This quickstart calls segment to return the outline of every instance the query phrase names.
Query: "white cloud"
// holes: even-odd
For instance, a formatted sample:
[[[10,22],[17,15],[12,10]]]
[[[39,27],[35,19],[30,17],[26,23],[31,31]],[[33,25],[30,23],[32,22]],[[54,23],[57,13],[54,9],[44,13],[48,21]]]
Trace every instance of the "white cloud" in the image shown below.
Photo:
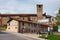
[[[15,0],[11,1],[13,0],[9,0],[9,1],[0,6],[0,10],[1,8],[0,12],[3,13],[10,13],[8,12],[13,13],[34,13],[33,9],[34,10],[36,10],[34,6],[33,5],[28,3],[29,4],[23,3],[19,3]],[[4,2],[3,0],[2,2]]]
[[[60,7],[60,0],[0,0],[0,12],[3,13],[36,13],[36,4],[43,4],[43,8],[44,12],[46,12],[48,14],[55,15],[55,11]]]

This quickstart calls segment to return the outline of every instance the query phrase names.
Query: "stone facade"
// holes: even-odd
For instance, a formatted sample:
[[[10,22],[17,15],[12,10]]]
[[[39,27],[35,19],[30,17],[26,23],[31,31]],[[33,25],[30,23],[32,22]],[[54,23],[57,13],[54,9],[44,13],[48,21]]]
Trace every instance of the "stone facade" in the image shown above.
[[[20,25],[19,28],[17,29],[16,31],[14,31],[15,29],[14,29],[15,28],[15,24],[14,23],[15,21],[13,21],[12,23],[9,24],[14,24],[13,26],[11,25],[7,27],[7,29],[8,31],[12,31],[13,32],[14,31],[14,32],[17,32],[18,29],[18,32],[23,32],[23,30],[25,28],[25,32],[38,32],[39,30],[44,31],[45,30],[46,31],[48,30],[46,29],[47,27],[44,26],[41,26],[40,24],[37,24],[37,21],[41,19],[46,18],[46,16],[43,15],[43,5],[37,5],[37,13],[36,14],[0,14],[0,16],[1,18],[0,19],[1,21],[0,22],[2,26],[7,25],[8,21],[12,19],[19,21],[19,24],[17,26]],[[8,27],[11,27],[13,29],[9,30],[10,28],[8,28]],[[44,29],[44,30],[43,29]],[[45,29],[46,29],[46,30]]]
[[[43,5],[37,5],[37,16],[38,20],[42,19],[43,17],[42,13],[43,15]]]
[[[11,18],[20,19],[20,20],[25,20],[25,21],[33,21],[33,22],[37,22],[38,19],[42,19],[43,16],[43,11],[42,10],[43,10],[43,5],[37,5],[37,14],[0,14],[0,19],[1,20],[0,23],[1,23],[1,25],[3,25],[3,26],[7,24],[7,22],[10,19],[10,16]],[[2,23],[1,23],[2,22]]]
[[[13,20],[8,23],[7,24],[7,30],[5,31],[12,32],[18,32],[19,22],[15,20]]]
[[[8,21],[7,26],[7,30],[6,31],[10,32],[14,32],[25,33],[25,32],[30,33],[36,33],[43,32],[47,32],[47,30],[48,26],[35,23],[31,22],[23,21],[15,19],[11,19],[13,20]]]

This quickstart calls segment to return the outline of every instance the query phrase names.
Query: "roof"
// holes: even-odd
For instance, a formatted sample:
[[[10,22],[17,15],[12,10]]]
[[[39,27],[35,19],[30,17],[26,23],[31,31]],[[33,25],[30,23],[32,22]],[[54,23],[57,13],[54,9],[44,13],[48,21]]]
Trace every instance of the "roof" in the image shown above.
[[[20,22],[33,23],[32,21],[25,21],[25,20],[21,20],[21,19],[15,19],[15,18],[12,18],[8,21],[8,24],[10,21],[15,20]],[[34,22],[35,23],[35,22]]]
[[[33,14],[28,13],[30,14],[26,14],[20,13],[22,14],[0,14],[0,16],[25,16],[23,17],[28,16],[36,16],[38,15],[33,13]],[[45,12],[43,15],[44,16],[47,18],[53,17],[49,15],[48,14],[47,16]]]
[[[12,19],[8,21],[8,23],[13,20],[17,20],[16,21],[28,23],[38,24],[40,23],[29,21],[28,21],[17,19]],[[47,27],[49,27],[49,24],[39,24]]]
[[[0,14],[0,16],[37,16],[37,14]]]
[[[46,18],[50,18],[54,16],[48,15],[45,13],[42,15],[46,17]]]

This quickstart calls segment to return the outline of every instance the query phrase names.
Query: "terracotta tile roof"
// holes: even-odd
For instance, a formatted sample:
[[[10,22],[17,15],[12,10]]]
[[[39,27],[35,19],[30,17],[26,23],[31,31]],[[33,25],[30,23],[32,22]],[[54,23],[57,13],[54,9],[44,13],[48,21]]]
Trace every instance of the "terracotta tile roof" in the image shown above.
[[[37,14],[0,14],[0,16],[37,16]]]
[[[17,19],[12,19],[15,20],[22,22],[31,23],[35,23],[37,22],[29,21]]]
[[[38,22],[28,21],[17,19],[12,19],[9,21],[14,20],[27,23],[28,23],[38,24],[40,23],[36,23]],[[49,24],[39,24],[41,25],[48,27],[49,27]]]

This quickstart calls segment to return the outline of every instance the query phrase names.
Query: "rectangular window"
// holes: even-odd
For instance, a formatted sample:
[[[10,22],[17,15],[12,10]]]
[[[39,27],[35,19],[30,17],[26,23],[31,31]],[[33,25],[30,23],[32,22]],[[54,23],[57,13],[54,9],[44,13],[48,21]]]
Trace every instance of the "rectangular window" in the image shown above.
[[[32,24],[28,23],[28,27],[29,26]]]
[[[11,27],[7,28],[10,29],[10,28]]]
[[[30,17],[28,17],[28,21],[31,21]]]
[[[34,24],[34,27],[37,27],[37,24]]]
[[[24,21],[24,17],[22,17],[23,19]]]
[[[17,27],[14,28],[17,29]]]
[[[24,22],[22,22],[23,27],[24,26]]]

